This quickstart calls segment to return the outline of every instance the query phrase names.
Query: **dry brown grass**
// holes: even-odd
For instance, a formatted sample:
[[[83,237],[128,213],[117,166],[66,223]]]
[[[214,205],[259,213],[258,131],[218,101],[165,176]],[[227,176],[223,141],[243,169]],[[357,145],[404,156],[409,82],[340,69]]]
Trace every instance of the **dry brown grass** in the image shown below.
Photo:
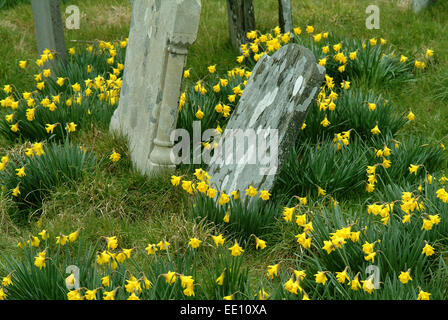
[[[130,25],[130,22],[132,13],[130,5],[120,5],[116,4],[108,7],[106,11],[103,5],[98,5],[91,7],[89,7],[88,11],[83,11],[81,19],[88,25],[98,26],[111,27],[118,25]]]

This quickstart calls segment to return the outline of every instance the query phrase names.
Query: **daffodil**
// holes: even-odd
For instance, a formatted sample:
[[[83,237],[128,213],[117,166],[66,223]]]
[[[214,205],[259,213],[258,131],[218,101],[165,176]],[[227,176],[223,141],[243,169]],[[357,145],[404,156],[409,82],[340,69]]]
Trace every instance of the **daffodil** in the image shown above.
[[[219,198],[218,203],[219,205],[223,205],[229,202],[230,202],[230,198],[227,194],[223,193],[222,193]]]
[[[142,290],[140,282],[133,276],[131,276],[129,280],[126,280],[127,284],[125,286],[126,291],[130,293],[132,292],[137,293],[141,292]]]
[[[347,273],[347,268],[341,272],[336,272],[336,278],[339,283],[344,284],[346,280],[348,281],[348,285],[350,285],[350,279]]]
[[[399,276],[398,277],[401,283],[406,284],[408,281],[412,280],[412,279],[410,275],[410,270],[409,270],[405,272],[401,272]]]
[[[83,300],[83,298],[80,293],[79,290],[72,290],[67,293],[67,299],[70,300]]]
[[[170,243],[164,240],[161,240],[157,245],[159,248],[159,250],[167,250],[170,245]]]
[[[229,223],[230,217],[230,210],[227,210],[225,215],[223,219],[223,220],[225,223]]]
[[[250,197],[254,197],[258,192],[256,188],[255,188],[251,185],[247,188],[249,189],[244,190],[246,191],[246,195],[248,195]]]
[[[199,246],[202,241],[196,238],[190,238],[190,240],[188,244],[190,246],[193,248],[195,248],[195,249],[199,247]]]
[[[420,289],[417,300],[430,300],[430,296],[431,294]]]
[[[292,221],[292,217],[295,209],[294,207],[288,208],[290,207],[284,207],[283,212],[283,219],[287,222]]]
[[[259,249],[259,247],[262,251],[266,246],[266,241],[262,240],[255,236],[256,244],[256,249]]]
[[[315,275],[315,279],[316,283],[325,285],[325,284],[328,279],[325,273],[326,272],[320,271],[318,271]]]
[[[36,247],[38,247],[40,243],[40,242],[39,238],[34,236],[30,236],[30,240],[31,246]]]
[[[112,250],[116,249],[118,245],[118,241],[116,236],[111,236],[113,237],[105,237],[107,244],[108,249]]]
[[[418,165],[416,165],[410,164],[409,170],[410,174],[415,173],[413,174],[417,175],[417,172],[420,166]]]
[[[326,191],[322,188],[318,186],[318,195],[323,196],[325,196],[326,195]]]
[[[171,177],[171,182],[173,186],[178,186],[180,184],[181,180],[182,177],[173,175]]]
[[[379,128],[378,129],[378,125],[376,125],[372,130],[371,128],[371,133],[374,135],[379,135],[381,132]]]
[[[331,123],[327,118],[325,115],[324,121],[323,119],[320,123],[323,127],[328,127]]]
[[[109,158],[110,160],[114,162],[118,162],[120,160],[121,156],[120,154],[114,151],[113,151]]]
[[[422,255],[423,254],[427,256],[430,256],[434,254],[434,252],[435,252],[433,247],[427,243],[426,243],[422,251]]]
[[[176,282],[177,278],[176,273],[172,271],[168,271],[168,273],[164,274],[163,275],[165,279],[166,283],[169,283],[167,284],[171,285]]]
[[[117,289],[116,289],[112,291],[104,291],[103,294],[103,300],[115,300],[115,294]]]
[[[270,195],[269,191],[265,190],[261,190],[260,193],[260,197],[261,199],[266,201],[267,200],[270,198],[271,194]]]
[[[23,167],[19,169],[16,169],[17,172],[16,175],[21,178],[22,177],[26,176],[25,169],[25,167]]]
[[[77,239],[79,235],[81,230],[79,228],[77,231],[73,232],[68,235],[68,240],[71,242],[75,242]]]
[[[275,277],[273,276],[278,276],[278,270],[280,265],[278,264],[274,264],[276,265],[269,265],[266,274],[269,279],[273,279]]]
[[[373,294],[372,293],[375,288],[373,283],[373,279],[371,276],[370,278],[366,280],[364,280],[360,281],[363,283],[362,287],[364,291],[368,292],[369,294]]]
[[[15,186],[17,187],[12,190],[12,195],[16,197],[18,197],[19,194],[21,194],[19,187],[20,186]]]
[[[370,111],[374,111],[376,108],[376,104],[374,103],[368,103],[369,112]]]
[[[105,276],[101,278],[102,285],[105,287],[107,287],[111,286],[111,281],[110,276]]]
[[[133,292],[128,298],[127,300],[140,300],[140,298]]]
[[[224,271],[216,280],[216,283],[220,286],[224,285],[223,284],[225,273]]]
[[[223,246],[225,239],[225,237],[224,239],[221,233],[220,235],[216,236],[212,236],[212,238],[214,242],[217,247],[220,245]]]
[[[12,280],[12,276],[13,272],[11,272],[8,276],[4,277],[3,276],[2,282],[2,286],[7,287],[13,284]]]
[[[208,67],[208,71],[211,73],[215,73],[216,71],[216,65],[213,65]]]
[[[63,246],[67,243],[68,239],[68,236],[62,235],[56,237],[56,244],[61,244],[59,245]]]
[[[34,264],[34,265],[40,269],[46,267],[46,252],[45,250],[41,252],[35,257]]]
[[[234,256],[239,256],[245,251],[241,248],[235,240],[235,244],[227,250],[230,250],[231,251],[231,255]]]
[[[351,285],[351,290],[357,291],[357,290],[362,287],[361,286],[360,281],[358,279],[358,275],[360,274],[356,275],[354,279],[352,280]]]
[[[71,122],[66,125],[66,129],[68,133],[75,132],[76,130],[77,124],[73,123],[75,122]]]
[[[148,255],[153,255],[156,253],[154,252],[158,250],[158,249],[156,245],[154,244],[148,244],[148,245],[145,249]]]
[[[202,108],[198,108],[198,110],[195,115],[197,119],[202,119],[204,116],[204,112],[200,109]]]
[[[426,230],[428,231],[432,229],[434,222],[429,219],[423,219],[422,227],[421,230]]]

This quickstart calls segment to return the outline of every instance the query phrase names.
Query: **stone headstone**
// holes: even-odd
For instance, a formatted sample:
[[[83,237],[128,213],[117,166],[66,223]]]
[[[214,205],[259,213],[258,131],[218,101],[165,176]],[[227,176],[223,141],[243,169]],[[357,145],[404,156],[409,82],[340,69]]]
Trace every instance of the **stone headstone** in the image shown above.
[[[292,33],[293,29],[292,11],[291,0],[278,0],[279,6],[279,25],[283,33],[287,33],[288,32]]]
[[[46,48],[57,53],[56,58],[66,62],[67,56],[65,43],[64,32],[60,9],[59,0],[31,0],[34,20],[38,51],[40,55]],[[54,65],[49,62],[48,67],[54,69]]]
[[[254,9],[253,5],[252,0],[227,0],[228,19],[228,23],[230,39],[231,44],[234,48],[239,49],[241,44],[247,42],[246,33],[255,30],[255,18]]]
[[[201,5],[200,0],[140,0],[133,2],[133,11],[127,51],[126,55],[122,89],[118,107],[111,120],[110,130],[125,135],[128,139],[131,159],[136,169],[143,174],[157,171],[156,168],[173,168],[170,155],[174,143],[170,139],[171,132],[175,129],[178,113],[178,103],[180,95],[182,78],[189,46],[195,41],[199,24]]]
[[[317,64],[314,56],[310,50],[296,44],[288,44],[271,56],[266,55],[261,58],[255,67],[239,102],[235,109],[219,142],[208,171],[211,177],[210,184],[220,191],[230,192],[240,190],[241,196],[245,196],[245,190],[251,185],[259,190],[272,190],[275,180],[296,140],[302,125],[323,81],[325,69]],[[237,140],[245,135],[248,139],[238,146]],[[256,142],[251,137],[251,130],[256,133]]]
[[[412,0],[411,3],[412,10],[417,13],[421,11],[430,5],[436,2],[434,1],[436,0]]]

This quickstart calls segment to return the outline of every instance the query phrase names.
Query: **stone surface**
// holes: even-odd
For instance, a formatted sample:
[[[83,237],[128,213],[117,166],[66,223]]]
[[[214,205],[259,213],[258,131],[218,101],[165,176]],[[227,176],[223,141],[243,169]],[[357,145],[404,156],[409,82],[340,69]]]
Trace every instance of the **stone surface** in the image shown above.
[[[37,44],[39,55],[46,49],[52,50],[57,53],[56,58],[66,62],[67,56],[65,43],[64,32],[60,9],[59,0],[31,0],[32,6],[34,21]],[[48,62],[47,67],[54,69],[54,65]]]
[[[208,171],[211,177],[210,181],[211,185],[220,191],[231,192],[239,189],[241,196],[245,196],[245,189],[250,185],[260,190],[271,190],[274,184],[276,176],[280,171],[298,135],[309,109],[315,98],[322,84],[325,72],[324,68],[316,64],[315,58],[311,51],[297,44],[289,44],[280,49],[271,57],[266,55],[261,58],[255,67],[239,102],[232,115],[219,143],[218,149],[212,160]],[[244,150],[238,149],[236,142],[230,149],[225,145],[231,145],[235,138],[241,137],[241,134],[235,133],[236,129],[252,129],[260,134],[256,145],[248,139]],[[275,136],[273,129],[278,129],[278,142],[277,146],[267,137],[270,130],[271,138]],[[260,138],[266,138],[266,149],[260,148]],[[256,154],[256,161],[251,163],[249,159]],[[276,147],[278,155],[275,159]],[[236,159],[242,160],[239,164]]]
[[[254,9],[253,5],[252,0],[227,0],[228,20],[229,34],[231,43],[234,48],[239,49],[241,44],[247,42],[246,36],[247,32],[255,30],[255,18]]]
[[[195,41],[198,28],[201,8],[200,0],[141,0],[133,2],[133,11],[124,71],[123,82],[119,104],[111,120],[110,130],[127,136],[129,144],[130,155],[136,169],[143,174],[147,174],[151,172],[157,167],[173,168],[169,155],[173,144],[169,139],[169,135],[174,128],[177,120],[177,110],[180,94],[183,71],[189,46]],[[155,145],[158,149],[153,151]]]
[[[291,4],[291,0],[278,0],[279,6],[279,25],[283,33],[291,32],[291,34],[293,30],[292,9]]]
[[[412,10],[417,13],[421,11],[430,5],[436,2],[434,1],[436,0],[412,0],[411,3]]]

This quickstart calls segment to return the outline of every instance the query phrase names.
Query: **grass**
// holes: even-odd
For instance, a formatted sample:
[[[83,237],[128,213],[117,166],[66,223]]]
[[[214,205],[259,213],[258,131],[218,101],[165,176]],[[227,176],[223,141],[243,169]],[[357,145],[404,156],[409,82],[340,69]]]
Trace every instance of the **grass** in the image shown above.
[[[122,247],[144,246],[149,242],[157,242],[167,235],[173,235],[171,239],[177,246],[184,247],[190,237],[205,238],[224,230],[206,220],[196,221],[186,216],[189,205],[184,192],[171,187],[167,175],[156,179],[146,179],[132,169],[124,139],[109,135],[107,128],[101,125],[93,125],[82,129],[74,139],[96,155],[97,159],[105,159],[115,148],[122,156],[122,161],[115,163],[104,161],[96,171],[88,174],[74,186],[66,184],[56,187],[43,201],[41,223],[51,234],[72,232],[75,226],[81,226],[88,240],[93,241],[104,235],[118,235]],[[415,54],[421,55],[427,47],[436,51],[436,61],[415,81],[402,86],[382,87],[376,92],[388,98],[399,115],[412,109],[416,116],[414,126],[405,126],[404,135],[420,135],[436,141],[442,140],[447,144],[448,127],[444,124],[448,121],[447,97],[448,41],[445,32],[448,28],[448,3],[439,0],[433,7],[418,15],[399,6],[397,1],[375,1],[357,0],[335,1],[292,0],[294,23],[301,26],[312,25],[319,30],[328,30],[342,38],[361,38],[382,37],[392,44],[395,52],[409,56]],[[18,60],[35,60],[37,55],[31,6],[25,2],[0,10],[0,36],[3,40],[0,46],[0,71],[0,85],[13,84],[18,88],[31,88],[38,69],[34,63],[25,73],[18,67]],[[228,36],[226,10],[222,0],[202,0],[203,7],[198,38],[188,54],[187,68],[192,68],[192,81],[205,78],[208,65],[217,64],[218,73],[223,73],[236,65],[235,57],[240,53],[231,47]],[[98,39],[107,41],[123,39],[128,36],[131,11],[129,0],[74,0],[69,3],[79,5],[81,12],[81,28],[77,30],[65,30],[67,48],[84,48],[86,42]],[[290,251],[294,244],[282,228],[287,228],[277,221],[274,226],[281,232],[269,235],[272,245],[257,255],[253,250],[247,250],[245,264],[250,267],[249,278],[253,277],[273,261],[283,259],[295,259],[295,254]],[[16,245],[21,238],[40,232],[33,218],[27,227],[19,227],[11,221],[7,212],[13,204],[5,194],[0,193],[0,251],[8,254],[19,255]],[[277,25],[277,0],[254,0],[257,28],[265,33]],[[369,30],[365,28],[365,8],[371,4],[377,4],[381,10],[381,30]],[[355,198],[340,202],[342,208],[356,212],[368,199],[359,200]],[[0,142],[0,155],[19,146],[1,137]],[[67,3],[61,4],[63,17]]]

